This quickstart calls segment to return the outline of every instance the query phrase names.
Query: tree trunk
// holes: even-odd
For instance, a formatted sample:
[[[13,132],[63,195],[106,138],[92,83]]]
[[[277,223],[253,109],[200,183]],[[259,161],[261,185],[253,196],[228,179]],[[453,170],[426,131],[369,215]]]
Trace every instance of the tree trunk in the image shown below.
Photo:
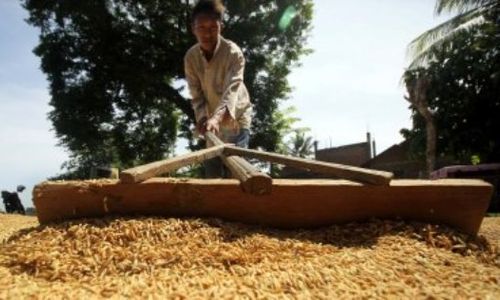
[[[436,146],[436,130],[433,117],[430,111],[427,106],[423,106],[418,109],[420,113],[424,118],[426,123],[426,153],[427,177],[429,177],[432,172],[435,168]]]
[[[426,173],[426,177],[429,177],[431,173],[435,169],[436,145],[436,141],[437,137],[435,124],[432,111],[430,110],[427,99],[427,90],[430,83],[426,78],[418,78],[418,79],[406,82],[409,97],[404,97],[412,104],[413,104],[419,113],[424,119],[426,123],[426,164],[427,168]]]

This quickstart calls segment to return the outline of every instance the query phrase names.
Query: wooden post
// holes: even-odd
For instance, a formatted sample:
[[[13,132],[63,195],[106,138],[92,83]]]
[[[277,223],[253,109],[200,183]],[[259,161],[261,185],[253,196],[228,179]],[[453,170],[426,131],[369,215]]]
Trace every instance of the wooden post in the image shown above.
[[[255,195],[261,195],[270,194],[272,189],[272,178],[266,174],[263,173],[258,170],[243,158],[236,156],[227,157],[223,154],[218,155],[231,172],[233,177],[237,178],[240,181],[242,189],[246,192]],[[206,132],[205,135],[206,140],[214,145],[220,146],[224,146],[224,143],[214,134],[210,132]]]

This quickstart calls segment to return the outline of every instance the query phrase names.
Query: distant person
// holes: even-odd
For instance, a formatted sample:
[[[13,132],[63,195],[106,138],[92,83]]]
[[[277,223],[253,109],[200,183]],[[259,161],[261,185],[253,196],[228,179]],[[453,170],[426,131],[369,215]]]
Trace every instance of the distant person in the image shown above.
[[[2,191],[1,194],[5,208],[6,212],[9,213],[16,213],[25,215],[25,210],[17,193],[18,191],[20,193],[26,188],[22,185],[17,186],[17,192],[11,192],[13,193],[6,191]]]
[[[13,208],[10,201],[10,195],[11,193],[7,191],[3,190],[2,192],[1,190],[1,197],[2,197],[5,209],[5,210],[7,213],[11,213],[13,209]]]
[[[192,99],[192,105],[195,115],[197,132],[202,135],[207,131],[214,132],[224,143],[232,143],[240,147],[248,148],[252,115],[252,104],[243,78],[245,61],[242,51],[235,43],[222,37],[221,32],[223,26],[222,21],[225,8],[220,0],[199,0],[194,7],[191,16],[191,29],[198,42],[188,50],[184,58],[185,75]],[[219,157],[205,162],[205,177],[225,177],[223,166]]]

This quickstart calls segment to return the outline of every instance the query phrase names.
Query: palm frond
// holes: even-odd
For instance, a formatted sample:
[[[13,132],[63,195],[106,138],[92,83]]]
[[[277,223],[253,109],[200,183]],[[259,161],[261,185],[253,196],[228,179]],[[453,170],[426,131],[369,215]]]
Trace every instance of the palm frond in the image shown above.
[[[484,7],[493,4],[499,0],[437,0],[435,8],[435,14],[438,15],[442,14],[443,12],[452,13],[456,12],[461,14],[476,8]]]
[[[312,149],[314,145],[313,142],[313,138],[310,136],[306,136],[306,132],[310,129],[307,128],[298,128],[294,130],[294,134],[288,142],[286,146],[287,151],[290,155],[298,157],[309,157],[312,153]]]
[[[482,8],[477,8],[468,12],[460,14],[445,22],[423,33],[411,42],[408,47],[407,56],[413,58],[410,64],[410,68],[420,65],[423,61],[428,59],[431,55],[429,50],[434,49],[450,40],[455,36],[459,34],[472,29],[485,23],[487,21],[482,14],[486,11]]]

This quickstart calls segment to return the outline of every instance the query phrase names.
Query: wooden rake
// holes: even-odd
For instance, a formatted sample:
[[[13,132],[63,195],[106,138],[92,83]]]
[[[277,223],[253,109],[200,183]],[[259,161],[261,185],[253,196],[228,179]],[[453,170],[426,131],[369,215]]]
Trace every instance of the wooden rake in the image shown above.
[[[164,160],[154,162],[125,170],[120,173],[120,179],[122,183],[134,183],[141,182],[155,176],[171,172],[179,168],[196,163],[200,163],[204,161],[218,156],[228,168],[234,177],[240,181],[243,191],[255,195],[262,195],[271,193],[272,187],[272,178],[268,175],[263,173],[258,170],[246,160],[242,157],[254,158],[274,163],[282,164],[301,169],[314,172],[325,175],[337,177],[367,184],[380,185],[388,185],[393,177],[393,173],[382,171],[374,170],[339,164],[294,157],[261,151],[252,150],[225,144],[211,132],[204,134],[207,141],[214,145],[212,147]]]

